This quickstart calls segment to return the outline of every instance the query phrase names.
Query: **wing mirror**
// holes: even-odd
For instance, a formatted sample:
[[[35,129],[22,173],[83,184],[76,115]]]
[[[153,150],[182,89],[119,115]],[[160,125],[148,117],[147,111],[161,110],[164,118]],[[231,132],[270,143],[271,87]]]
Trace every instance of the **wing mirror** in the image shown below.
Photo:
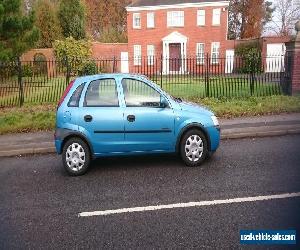
[[[168,108],[169,107],[169,103],[168,102],[165,98],[165,97],[161,95],[160,100],[160,108]]]

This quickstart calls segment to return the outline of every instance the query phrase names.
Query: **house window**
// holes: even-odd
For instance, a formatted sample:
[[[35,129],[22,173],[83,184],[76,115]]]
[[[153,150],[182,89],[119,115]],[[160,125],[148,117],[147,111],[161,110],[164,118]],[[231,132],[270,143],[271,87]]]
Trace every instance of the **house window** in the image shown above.
[[[167,26],[170,27],[184,27],[184,11],[171,11],[167,12]]]
[[[221,11],[221,9],[213,9],[213,17],[212,24],[215,25],[220,25]]]
[[[154,45],[147,45],[147,57],[148,65],[154,65],[155,49]]]
[[[154,12],[150,12],[148,13],[147,14],[147,28],[154,28],[155,26],[155,17]]]
[[[200,26],[204,26],[205,24],[205,10],[198,10],[197,13],[197,25]]]
[[[211,63],[214,64],[218,64],[219,62],[219,56],[220,42],[214,42],[212,43],[211,58]]]
[[[197,65],[198,64],[204,64],[205,60],[204,43],[197,43],[196,50]]]
[[[140,29],[141,27],[141,17],[140,13],[133,13],[133,28],[136,29]]]
[[[137,66],[141,65],[142,61],[141,54],[141,45],[134,45],[134,65]]]

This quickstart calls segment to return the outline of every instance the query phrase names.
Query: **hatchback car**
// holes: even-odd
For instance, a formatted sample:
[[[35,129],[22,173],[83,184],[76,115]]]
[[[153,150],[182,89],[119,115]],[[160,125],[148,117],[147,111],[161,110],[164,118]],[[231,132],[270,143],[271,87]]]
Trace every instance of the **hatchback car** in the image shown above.
[[[92,159],[104,156],[133,155],[155,153],[173,153],[178,152],[187,166],[199,166],[209,155],[218,149],[220,138],[220,128],[216,116],[206,108],[192,103],[185,102],[166,93],[157,85],[144,76],[124,74],[104,74],[100,75],[90,76],[78,78],[70,83],[60,100],[57,109],[55,139],[55,145],[58,154],[62,154],[63,166],[70,175],[81,175],[86,172]]]

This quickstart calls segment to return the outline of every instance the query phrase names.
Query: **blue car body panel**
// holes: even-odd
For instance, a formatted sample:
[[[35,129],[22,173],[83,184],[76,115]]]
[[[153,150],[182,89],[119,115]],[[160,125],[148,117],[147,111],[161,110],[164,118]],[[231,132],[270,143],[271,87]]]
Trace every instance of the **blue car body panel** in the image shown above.
[[[178,142],[182,133],[191,127],[197,127],[203,130],[207,137],[209,144],[209,151],[216,151],[219,145],[220,139],[220,130],[218,126],[215,126],[211,118],[214,114],[206,108],[193,103],[183,102],[179,102],[162,90],[155,84],[143,76],[124,74],[102,74],[77,78],[57,111],[56,128],[62,132],[56,132],[55,145],[57,153],[61,155],[64,140],[73,134],[81,137],[87,141],[90,147],[94,157],[120,155],[128,155],[148,153],[171,153],[177,150]],[[163,96],[169,105],[163,108],[141,107],[126,107],[122,84],[122,78],[130,78],[139,80],[144,82],[153,88]],[[84,107],[84,100],[89,84],[95,80],[110,78],[116,80],[119,107]],[[73,93],[81,84],[85,84],[81,94],[78,107],[69,107],[68,103]],[[127,115],[135,115],[135,121],[130,123],[127,119]],[[84,117],[90,114],[93,118],[91,122],[85,122]]]

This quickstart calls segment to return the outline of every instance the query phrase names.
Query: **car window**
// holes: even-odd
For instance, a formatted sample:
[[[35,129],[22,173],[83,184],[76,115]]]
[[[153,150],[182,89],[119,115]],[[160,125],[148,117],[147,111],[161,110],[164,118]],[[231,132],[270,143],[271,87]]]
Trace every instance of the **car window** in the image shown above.
[[[91,82],[87,90],[85,98],[84,106],[89,107],[118,107],[119,105],[116,83],[114,79],[99,79],[101,80],[96,80]]]
[[[145,82],[133,79],[123,79],[122,82],[123,90],[125,98],[125,102],[127,107],[160,107],[161,96],[159,92],[158,92],[153,88],[147,84]]]
[[[73,93],[68,103],[68,107],[77,107],[79,106],[79,102],[81,95],[83,89],[85,85],[85,83],[82,84],[76,88],[76,89]]]

